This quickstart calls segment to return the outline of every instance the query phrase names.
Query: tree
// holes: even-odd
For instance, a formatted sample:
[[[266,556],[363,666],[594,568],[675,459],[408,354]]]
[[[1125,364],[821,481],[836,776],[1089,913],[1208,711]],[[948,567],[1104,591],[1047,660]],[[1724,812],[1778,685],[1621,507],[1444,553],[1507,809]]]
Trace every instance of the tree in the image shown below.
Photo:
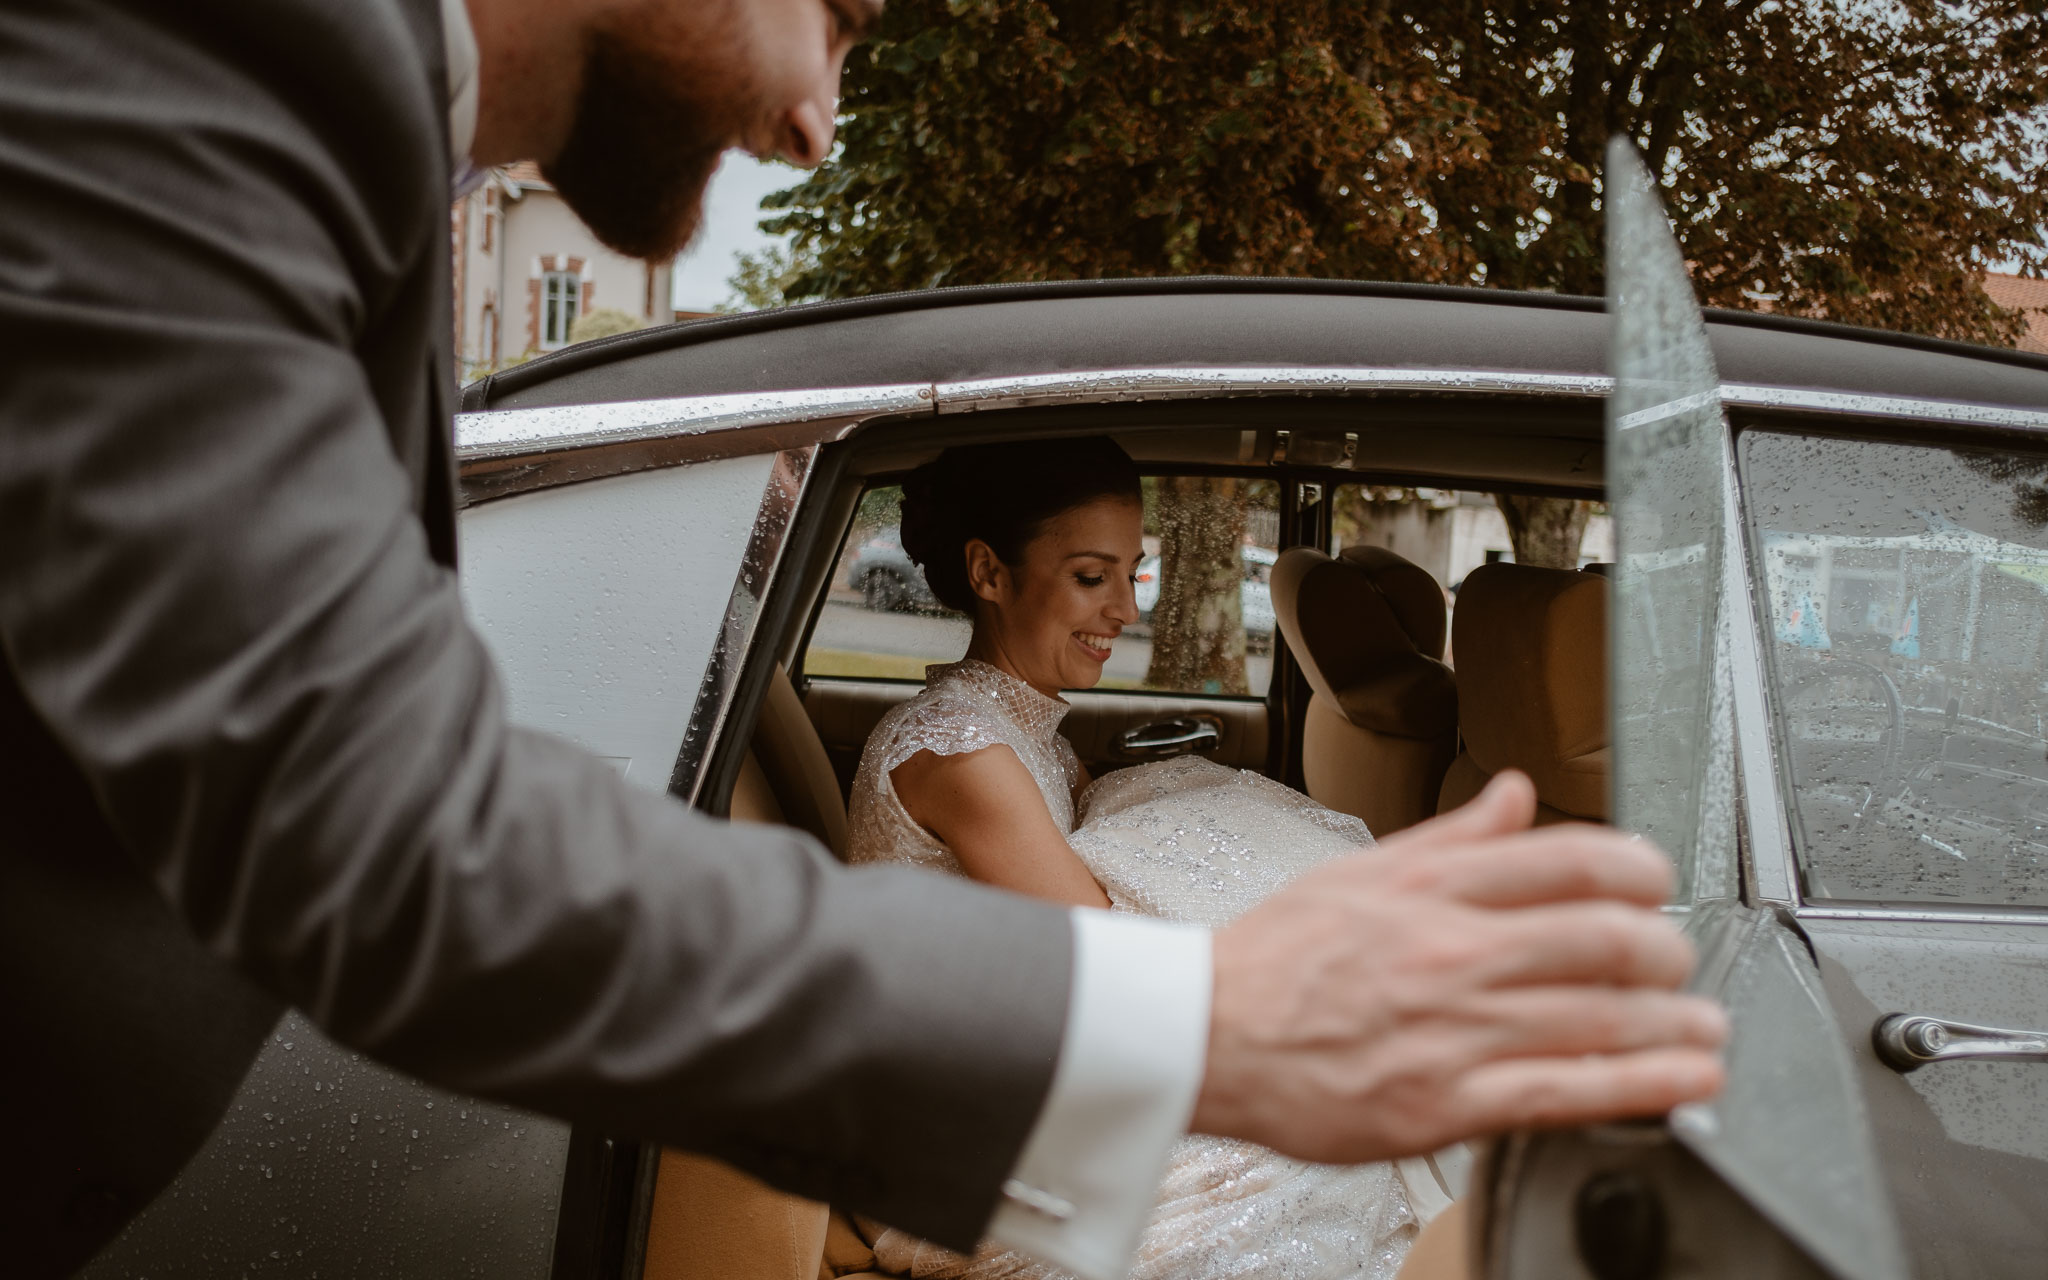
[[[803,183],[770,199],[766,230],[790,234],[803,268],[778,286],[788,300],[989,281],[1205,273],[1330,276],[1598,293],[1602,287],[1599,153],[1611,133],[1633,136],[1657,172],[1703,301],[1984,341],[2012,341],[2021,318],[1994,307],[1979,285],[1987,265],[2010,260],[2040,270],[2048,215],[2048,11],[2039,0],[1426,0],[892,0],[878,36],[848,62],[841,152]],[[1584,505],[1520,498],[1503,504],[1521,560],[1574,564]]]
[[[1152,650],[1145,683],[1156,687],[1233,694],[1248,693],[1242,602],[1243,563],[1240,556],[1246,533],[1245,505],[1239,491],[1243,482],[1230,478],[1175,476],[1155,479],[1156,511],[1164,514],[1160,528],[1160,593],[1152,613]]]
[[[783,247],[771,245],[756,253],[745,253],[738,258],[736,271],[727,280],[731,295],[715,309],[728,313],[767,309],[787,305],[791,300],[787,290],[815,267],[815,257],[793,252]]]
[[[640,329],[646,326],[644,320],[618,309],[596,309],[578,316],[571,324],[568,336],[570,343],[578,343]]]
[[[1592,510],[1591,502],[1526,495],[1499,494],[1495,500],[1506,522],[1517,562],[1547,568],[1576,569],[1584,532]]]
[[[1490,163],[1437,174],[1415,191],[1463,279],[1509,287],[1597,294],[1605,284],[1600,234],[1600,153],[1612,134],[1632,136],[1658,176],[1702,301],[1985,342],[2015,342],[2022,317],[1995,308],[1981,287],[1986,268],[2005,259],[2043,264],[2048,209],[2048,9],[2037,0],[1900,0],[1625,0],[1605,4],[1432,0],[1399,6],[1394,20],[1443,62],[1448,83],[1483,109],[1478,121]]]

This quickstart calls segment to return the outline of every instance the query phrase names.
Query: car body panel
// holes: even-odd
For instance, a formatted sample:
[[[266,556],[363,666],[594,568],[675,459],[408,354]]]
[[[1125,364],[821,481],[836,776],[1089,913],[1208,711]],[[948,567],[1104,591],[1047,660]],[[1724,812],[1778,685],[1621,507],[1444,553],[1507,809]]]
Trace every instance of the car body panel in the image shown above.
[[[126,1280],[138,1276],[196,1280],[277,1273],[437,1278],[464,1275],[536,1280],[549,1276],[570,1130],[557,1120],[435,1089],[330,1041],[297,1011],[287,1011],[258,1055],[222,1121],[172,1184],[79,1274],[92,1280]]]
[[[2048,1028],[2048,948],[2040,925],[1966,921],[1910,921],[1808,917],[1799,922],[1815,948],[1828,997],[1854,1056],[1860,1090],[1869,1099],[1879,1154],[1912,1256],[1913,1274],[1933,1280],[2040,1275],[2048,1209],[2048,1062],[1944,1062],[1901,1074],[1879,1060],[1869,1033],[1892,1012],[1919,1012],[1994,1027]]]

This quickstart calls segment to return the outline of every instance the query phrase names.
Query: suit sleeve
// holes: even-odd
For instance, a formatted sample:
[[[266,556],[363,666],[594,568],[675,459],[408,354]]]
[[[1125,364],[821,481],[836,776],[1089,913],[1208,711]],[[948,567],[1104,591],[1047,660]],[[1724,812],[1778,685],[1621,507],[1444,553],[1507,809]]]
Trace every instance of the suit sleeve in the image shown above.
[[[559,742],[509,726],[491,665],[417,519],[418,497],[362,355],[382,318],[428,302],[388,285],[448,243],[437,200],[381,203],[380,191],[439,168],[433,94],[402,92],[398,47],[375,48],[379,6],[333,6],[333,31],[272,28],[287,8],[196,3],[182,7],[72,3],[9,8],[0,23],[0,351],[0,639],[8,669],[139,865],[203,940],[349,1044],[439,1084],[719,1155],[796,1192],[841,1201],[958,1247],[979,1236],[1049,1086],[1068,1000],[1070,929],[1061,911],[915,872],[848,872],[791,832],[722,824],[623,786],[604,765]]]

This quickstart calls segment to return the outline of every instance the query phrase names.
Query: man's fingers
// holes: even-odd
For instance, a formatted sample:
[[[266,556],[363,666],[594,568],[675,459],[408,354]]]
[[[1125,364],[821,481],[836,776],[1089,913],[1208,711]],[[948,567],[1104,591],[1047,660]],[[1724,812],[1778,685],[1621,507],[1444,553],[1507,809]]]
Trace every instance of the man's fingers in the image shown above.
[[[1514,1057],[1538,1058],[1631,1053],[1672,1046],[1716,1051],[1726,1041],[1728,1018],[1718,1005],[1704,998],[1654,990],[1561,988],[1523,988],[1485,993],[1464,1002],[1451,1014],[1463,1023],[1478,1058],[1496,1060]]]
[[[1660,915],[1612,902],[1585,902],[1531,907],[1495,915],[1477,944],[1483,947],[1481,985],[1488,987],[1545,986],[1586,983],[1620,987],[1678,988],[1690,975],[1697,955],[1678,929]]]
[[[1386,850],[1435,848],[1528,830],[1535,814],[1536,792],[1528,777],[1517,770],[1505,770],[1494,776],[1478,796],[1456,809],[1397,833],[1380,843]]]
[[[1510,907],[1585,899],[1610,899],[1650,906],[1660,905],[1670,897],[1674,874],[1668,859],[1652,845],[1608,829],[1584,825],[1561,825],[1447,850],[1429,857],[1427,872],[1431,885],[1446,894],[1480,906]]]
[[[1514,1128],[1551,1128],[1627,1118],[1661,1116],[1682,1103],[1710,1098],[1720,1090],[1725,1071],[1713,1052],[1696,1048],[1664,1048],[1611,1056],[1505,1059],[1473,1070],[1456,1087],[1452,1107],[1468,1134],[1492,1133]]]

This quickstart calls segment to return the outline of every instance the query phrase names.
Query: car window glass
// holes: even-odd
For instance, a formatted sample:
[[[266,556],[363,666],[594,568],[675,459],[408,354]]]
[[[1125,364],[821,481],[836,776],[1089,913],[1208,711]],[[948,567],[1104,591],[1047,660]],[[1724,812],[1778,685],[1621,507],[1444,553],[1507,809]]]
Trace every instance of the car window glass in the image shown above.
[[[1275,625],[1268,577],[1279,547],[1278,485],[1266,479],[1205,476],[1149,476],[1144,479],[1144,556],[1135,590],[1141,620],[1118,637],[1099,689],[1156,691],[1191,695],[1263,697],[1269,683]],[[862,498],[834,569],[827,597],[802,660],[806,677],[922,680],[926,665],[955,661],[965,653],[971,630],[968,619],[939,605],[900,541],[901,488],[893,485],[870,489]]]
[[[1768,615],[1776,706],[1806,897],[1848,901],[2048,906],[2048,536],[2048,459],[1876,441],[1749,433],[1741,441],[1745,490]]]
[[[1493,495],[1487,492],[1368,484],[1343,484],[1331,490],[1331,555],[1353,546],[1370,545],[1392,551],[1429,572],[1446,591],[1448,605],[1455,607],[1456,594],[1468,573],[1484,564],[1514,560],[1513,544],[1506,521]],[[1603,507],[1596,506],[1588,516],[1579,545],[1578,566],[1610,563],[1614,556],[1613,520]],[[1455,665],[1455,656],[1448,640],[1444,660]]]
[[[1608,296],[1615,389],[1608,402],[1607,486],[1617,539],[1610,627],[1614,818],[1618,826],[1653,838],[1678,863],[1678,899],[1734,892],[1734,745],[1722,569],[1727,533],[1723,483],[1727,444],[1715,363],[1685,266],[1650,175],[1625,139],[1609,150],[1606,189]]]

